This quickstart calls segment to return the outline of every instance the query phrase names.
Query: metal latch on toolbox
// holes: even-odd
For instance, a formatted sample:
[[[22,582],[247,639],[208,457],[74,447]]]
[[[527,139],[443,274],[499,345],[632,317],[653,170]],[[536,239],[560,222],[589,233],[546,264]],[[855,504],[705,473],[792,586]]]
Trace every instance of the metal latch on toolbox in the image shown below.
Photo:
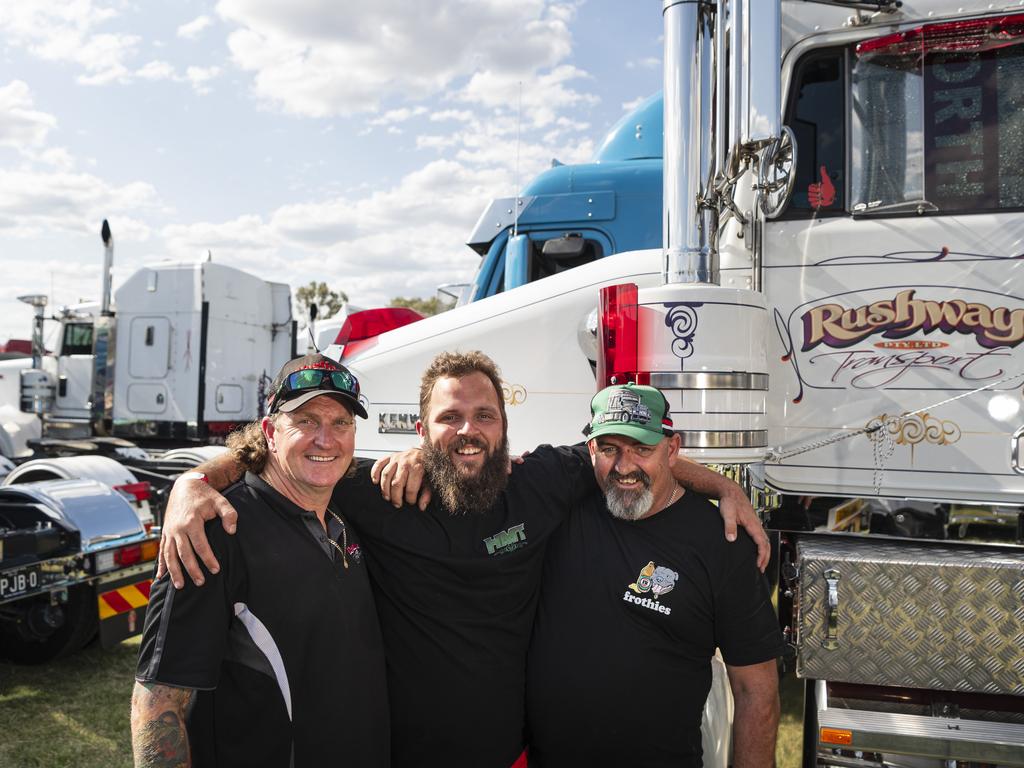
[[[839,571],[835,569],[826,569],[823,574],[827,586],[826,595],[825,618],[825,637],[822,642],[822,646],[830,651],[838,648],[838,632],[839,606],[838,585],[840,577]]]

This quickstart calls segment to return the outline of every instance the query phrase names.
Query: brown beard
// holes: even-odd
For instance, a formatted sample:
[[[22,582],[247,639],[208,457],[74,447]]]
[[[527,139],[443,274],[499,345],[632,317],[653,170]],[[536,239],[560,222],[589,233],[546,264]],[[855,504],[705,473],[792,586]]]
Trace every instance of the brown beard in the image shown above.
[[[503,440],[500,446],[490,453],[483,442],[472,438],[457,437],[450,444],[447,451],[438,449],[427,438],[422,449],[422,457],[425,471],[430,484],[449,514],[483,513],[491,508],[507,485],[508,473],[508,454],[507,441]],[[478,447],[485,451],[486,457],[479,471],[473,475],[466,475],[457,470],[450,453],[468,445]]]

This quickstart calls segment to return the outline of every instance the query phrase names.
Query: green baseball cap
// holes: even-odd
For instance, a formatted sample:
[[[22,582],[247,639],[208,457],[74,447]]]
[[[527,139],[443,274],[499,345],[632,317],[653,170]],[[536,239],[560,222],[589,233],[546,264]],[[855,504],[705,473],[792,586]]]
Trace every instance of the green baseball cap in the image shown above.
[[[669,415],[669,404],[661,391],[653,387],[630,383],[608,387],[596,393],[591,403],[592,421],[583,431],[589,440],[604,435],[622,435],[648,445],[655,445],[664,438],[674,434],[673,423]]]

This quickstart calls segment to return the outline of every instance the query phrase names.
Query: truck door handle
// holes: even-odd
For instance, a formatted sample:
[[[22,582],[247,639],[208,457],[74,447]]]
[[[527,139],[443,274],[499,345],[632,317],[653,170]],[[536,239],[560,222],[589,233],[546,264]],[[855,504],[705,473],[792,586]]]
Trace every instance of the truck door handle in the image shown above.
[[[838,585],[841,573],[834,569],[826,569],[823,575],[827,585],[825,611],[825,637],[822,642],[823,647],[829,650],[834,650],[838,648],[838,632],[839,604]]]
[[[1024,426],[1015,431],[1011,439],[1011,466],[1014,471],[1020,474],[1024,474],[1024,444]]]

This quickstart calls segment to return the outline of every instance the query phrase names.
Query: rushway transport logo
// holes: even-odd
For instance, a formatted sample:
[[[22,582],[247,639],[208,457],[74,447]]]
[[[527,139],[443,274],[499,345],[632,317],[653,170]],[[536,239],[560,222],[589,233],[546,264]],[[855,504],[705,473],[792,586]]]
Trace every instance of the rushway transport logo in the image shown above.
[[[897,339],[918,333],[927,334],[938,331],[948,334],[974,335],[979,345],[988,349],[1018,346],[1024,339],[1024,308],[991,307],[986,304],[958,299],[941,301],[915,298],[916,288],[898,292],[895,297],[849,309],[834,303],[819,304],[802,314],[804,337],[801,351],[806,352],[822,344],[835,348],[849,347],[877,334],[888,339]]]

